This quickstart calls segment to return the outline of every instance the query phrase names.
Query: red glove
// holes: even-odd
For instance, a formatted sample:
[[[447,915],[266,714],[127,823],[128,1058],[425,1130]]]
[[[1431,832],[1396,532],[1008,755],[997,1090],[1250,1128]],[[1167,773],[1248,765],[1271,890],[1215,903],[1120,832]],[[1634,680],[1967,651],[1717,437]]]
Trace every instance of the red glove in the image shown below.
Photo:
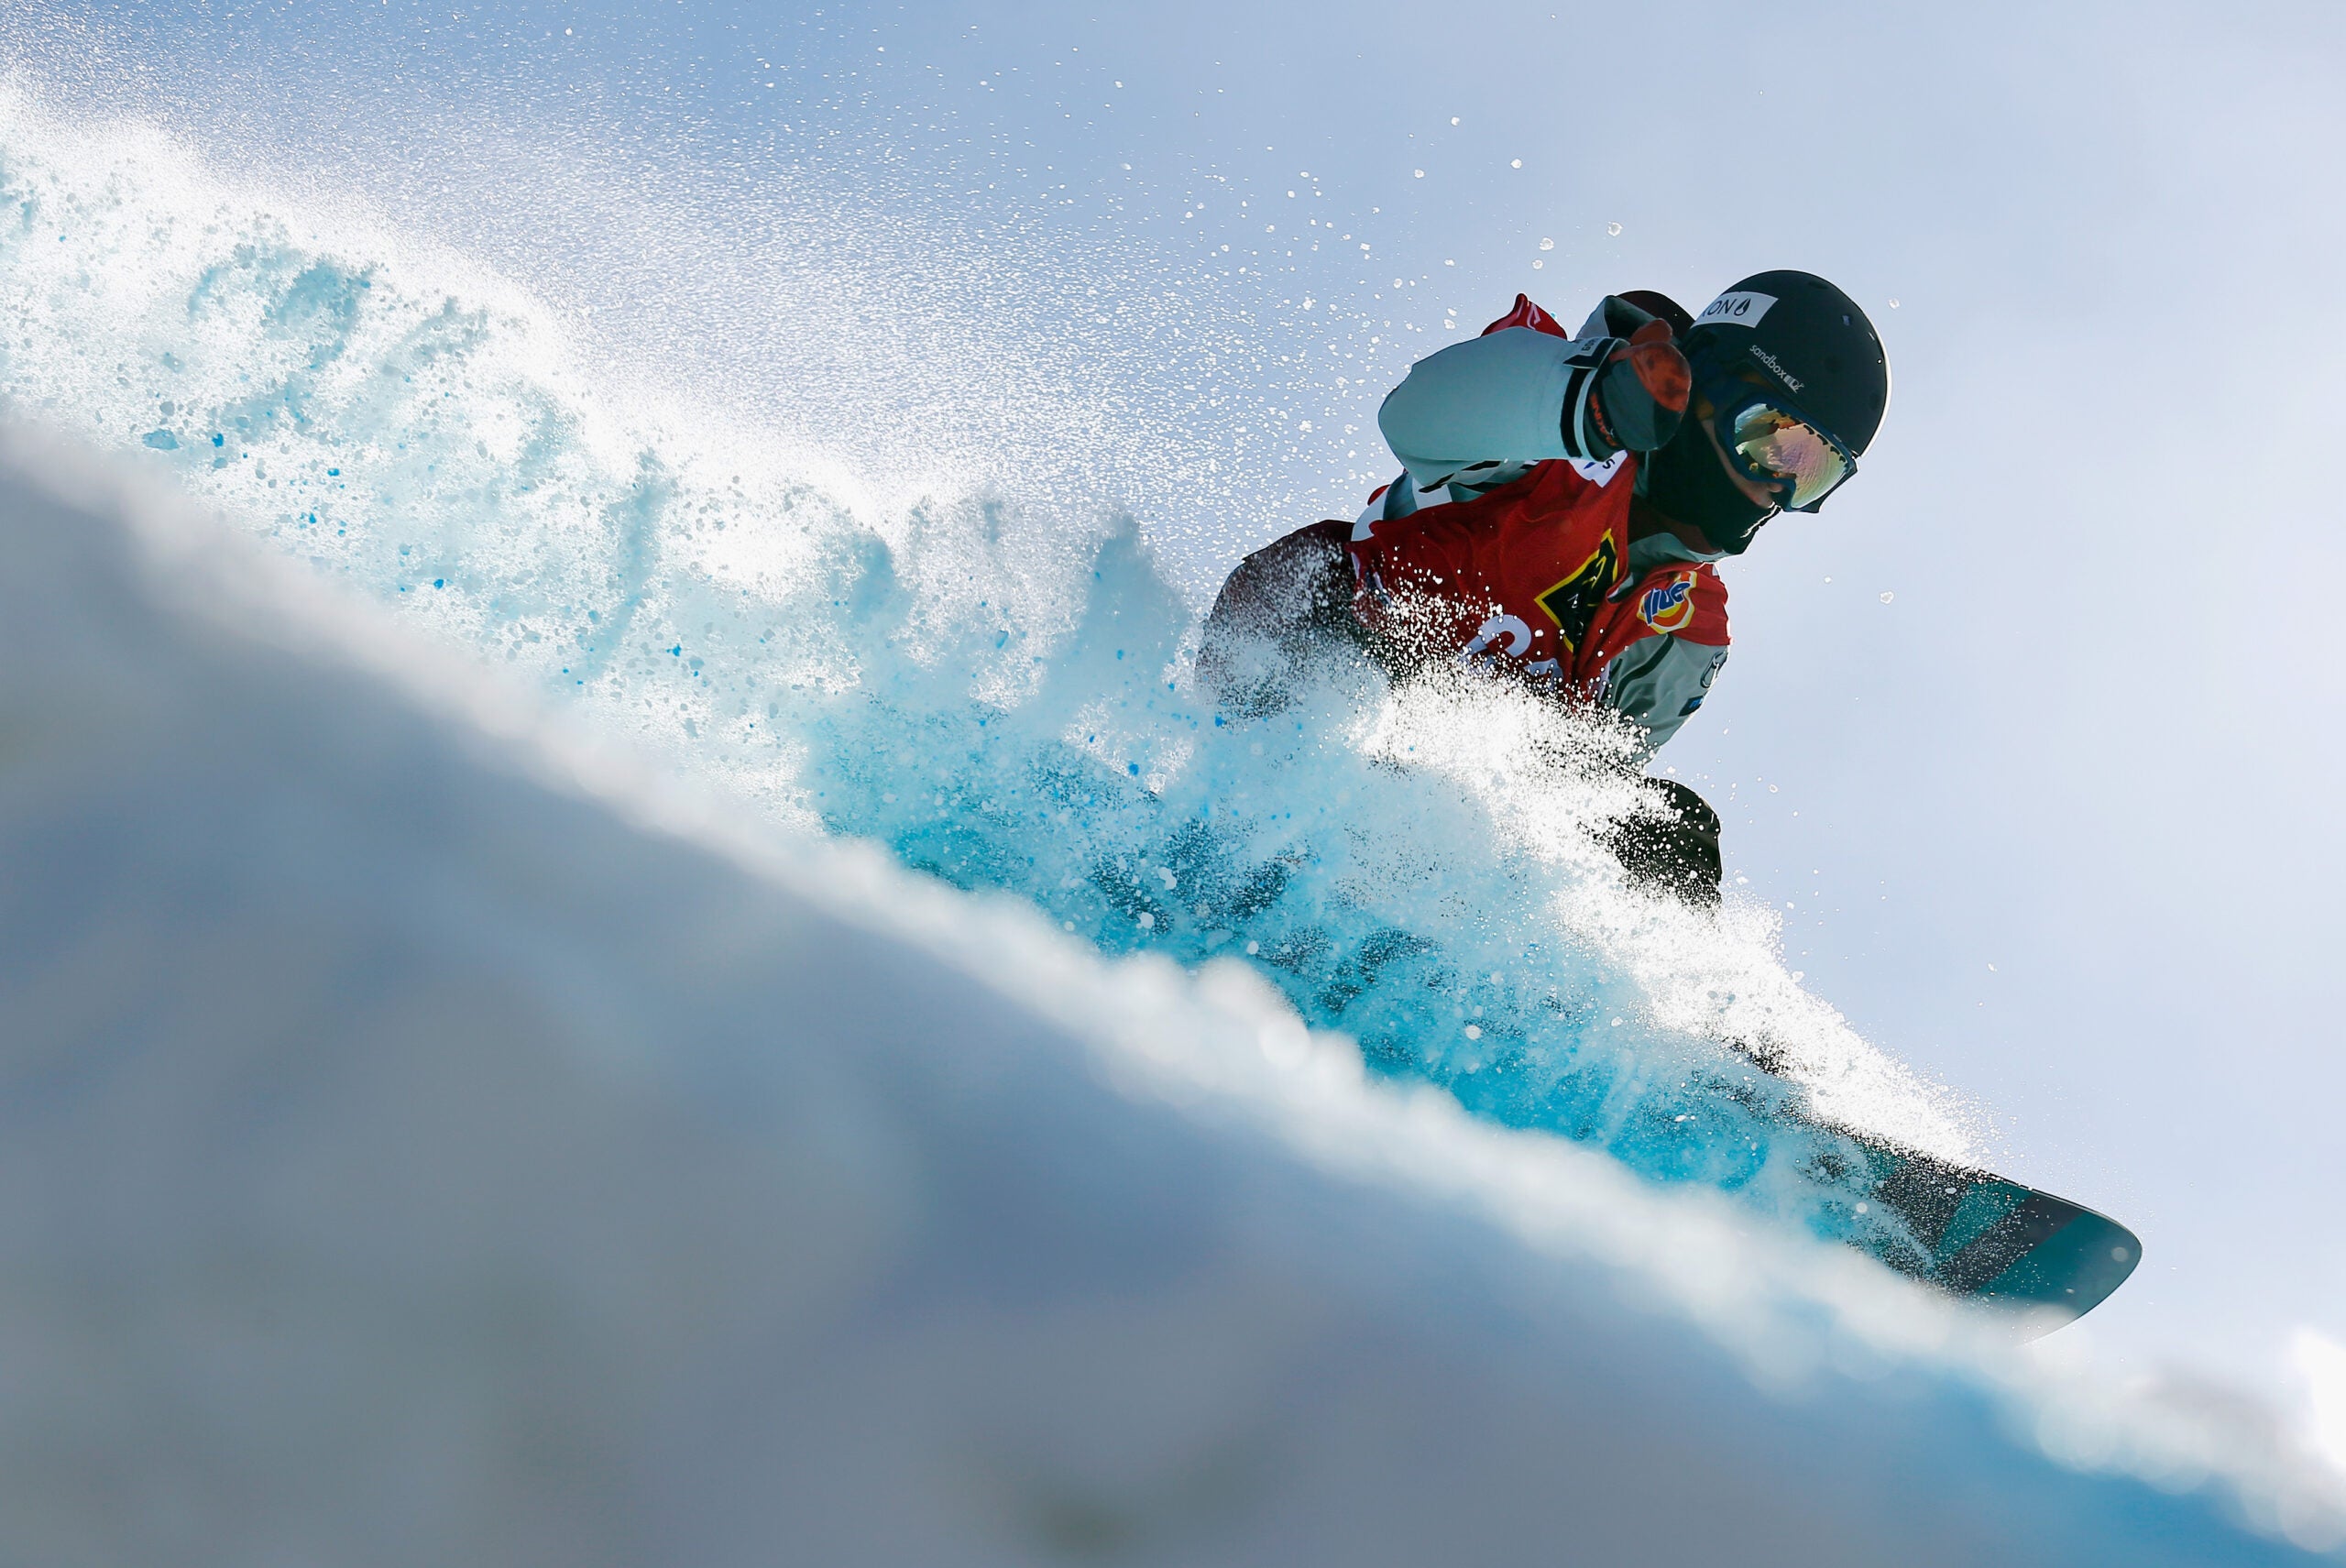
[[[1692,369],[1672,339],[1672,328],[1664,321],[1651,320],[1640,326],[1611,355],[1590,400],[1595,432],[1608,447],[1647,453],[1665,445],[1677,432],[1692,393]]]

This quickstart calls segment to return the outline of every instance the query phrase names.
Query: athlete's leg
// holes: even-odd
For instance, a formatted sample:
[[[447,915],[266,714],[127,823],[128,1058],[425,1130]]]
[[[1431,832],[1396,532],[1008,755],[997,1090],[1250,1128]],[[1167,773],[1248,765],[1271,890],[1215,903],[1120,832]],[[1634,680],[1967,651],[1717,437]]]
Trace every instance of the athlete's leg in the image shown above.
[[[1672,779],[1647,778],[1639,782],[1652,798],[1652,808],[1622,819],[1605,839],[1634,884],[1666,891],[1698,907],[1715,906],[1720,902],[1723,870],[1719,843],[1720,821],[1715,811],[1691,788]]]
[[[1205,622],[1199,660],[1199,674],[1227,703],[1251,711],[1279,707],[1299,664],[1332,641],[1357,644],[1361,633],[1352,609],[1353,576],[1344,543],[1351,524],[1335,520],[1302,528],[1246,556],[1227,577]]]

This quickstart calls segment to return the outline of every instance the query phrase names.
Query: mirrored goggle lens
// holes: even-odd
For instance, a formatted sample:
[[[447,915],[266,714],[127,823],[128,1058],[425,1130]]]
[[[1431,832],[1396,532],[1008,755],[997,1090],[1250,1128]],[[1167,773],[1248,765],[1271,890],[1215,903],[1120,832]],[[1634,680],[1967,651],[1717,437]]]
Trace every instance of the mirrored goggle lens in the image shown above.
[[[1743,411],[1735,420],[1729,444],[1742,461],[1758,473],[1792,481],[1792,492],[1784,504],[1789,509],[1802,508],[1822,499],[1850,475],[1852,465],[1830,440],[1807,423],[1760,402]]]

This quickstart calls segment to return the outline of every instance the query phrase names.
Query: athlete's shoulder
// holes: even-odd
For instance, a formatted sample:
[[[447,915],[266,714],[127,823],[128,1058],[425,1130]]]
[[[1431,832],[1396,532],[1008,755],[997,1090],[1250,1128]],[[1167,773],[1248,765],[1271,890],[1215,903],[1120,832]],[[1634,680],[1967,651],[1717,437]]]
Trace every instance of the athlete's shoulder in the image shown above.
[[[1479,335],[1486,337],[1505,330],[1525,328],[1560,338],[1569,339],[1572,334],[1558,320],[1522,292],[1518,293],[1512,309],[1488,324]]]

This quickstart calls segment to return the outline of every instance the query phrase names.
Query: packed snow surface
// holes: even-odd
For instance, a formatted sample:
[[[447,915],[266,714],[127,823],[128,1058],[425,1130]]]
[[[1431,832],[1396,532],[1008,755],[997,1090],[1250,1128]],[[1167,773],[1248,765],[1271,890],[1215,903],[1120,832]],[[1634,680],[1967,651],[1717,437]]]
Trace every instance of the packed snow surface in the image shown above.
[[[0,455],[0,811],[1,1339],[12,1371],[0,1424],[0,1503],[15,1553],[39,1563],[1508,1563],[1559,1549],[1588,1563],[2204,1564],[2286,1561],[2338,1529],[2317,1491],[2240,1464],[2220,1434],[2021,1360],[1994,1323],[1938,1304],[1847,1249],[1762,1223],[1707,1188],[1656,1189],[1594,1150],[1478,1120],[1440,1091],[1370,1074],[1343,1036],[1311,1033],[1256,969],[1218,959],[1193,980],[1156,954],[1108,959],[1014,899],[962,894],[863,849],[783,833],[544,722],[528,699],[220,530],[134,499],[82,457],[16,435]]]
[[[1891,1245],[1785,1097],[1950,1155],[1968,1151],[1965,1122],[1784,973],[1759,910],[1712,922],[1624,893],[1587,833],[1626,806],[1603,731],[1577,731],[1498,695],[1332,677],[1273,716],[1219,714],[1187,674],[1194,620],[1127,516],[908,468],[881,487],[834,455],[795,452],[582,383],[540,305],[506,284],[208,183],[168,146],[65,137],[10,109],[0,122],[0,392],[8,411],[111,449],[110,468],[18,430],[1,486],[0,1029],[10,1081],[0,1334],[15,1354],[0,1484],[19,1549],[42,1561],[466,1560],[888,1562],[1512,1560],[1567,1539],[1592,1562],[2267,1562],[2328,1539],[2333,1517],[2286,1475],[2242,1469],[2208,1431],[2053,1375],[1822,1235]],[[139,487],[191,493],[229,523],[192,521]],[[1791,1084],[1756,1075],[1728,1039],[1780,1057]]]

